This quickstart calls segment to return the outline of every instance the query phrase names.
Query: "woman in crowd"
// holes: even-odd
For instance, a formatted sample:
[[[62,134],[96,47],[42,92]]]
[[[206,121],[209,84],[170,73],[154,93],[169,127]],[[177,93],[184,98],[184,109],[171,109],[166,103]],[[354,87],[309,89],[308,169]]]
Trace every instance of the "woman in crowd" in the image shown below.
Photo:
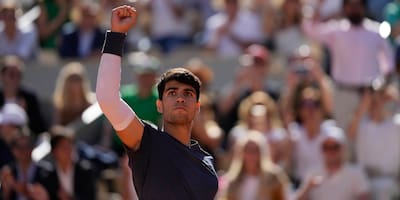
[[[55,108],[55,124],[60,125],[67,125],[75,120],[79,119],[84,110],[92,104],[94,97],[89,85],[89,81],[84,67],[82,64],[75,62],[68,64],[64,66],[59,75],[56,83],[56,87],[54,93],[53,100]]]
[[[217,199],[224,200],[235,200],[270,199],[279,200],[288,198],[287,197],[288,180],[283,170],[272,162],[268,148],[268,144],[263,134],[254,130],[248,132],[243,138],[235,143],[233,160],[227,173],[220,177],[220,190]]]

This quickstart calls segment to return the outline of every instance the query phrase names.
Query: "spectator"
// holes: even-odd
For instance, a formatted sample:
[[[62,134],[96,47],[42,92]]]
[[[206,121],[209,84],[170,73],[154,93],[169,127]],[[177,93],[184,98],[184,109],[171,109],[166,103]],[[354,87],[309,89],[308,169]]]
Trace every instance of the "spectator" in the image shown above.
[[[279,13],[278,24],[276,28],[276,33],[274,34],[274,38],[276,53],[283,57],[285,60],[290,58],[297,49],[301,46],[310,42],[308,38],[304,34],[301,29],[301,22],[303,17],[302,14],[302,4],[300,0],[284,0],[280,8],[281,13]]]
[[[331,117],[333,110],[333,97],[334,93],[330,78],[325,74],[320,65],[320,57],[317,50],[307,45],[301,45],[288,59],[288,65],[286,73],[286,83],[281,96],[281,110],[285,127],[293,121],[301,121],[295,113],[299,111],[297,107],[293,107],[293,104],[296,100],[297,92],[301,92],[304,88],[309,86],[318,88],[321,93],[321,99],[323,114],[326,118]]]
[[[318,14],[321,8],[317,7],[313,20],[308,19],[304,21],[303,28],[306,34],[312,38],[325,44],[328,48],[332,56],[332,77],[336,87],[335,96],[334,114],[337,122],[340,127],[345,128],[350,120],[351,114],[359,101],[359,95],[358,91],[362,88],[369,87],[372,81],[379,76],[385,76],[393,71],[393,53],[387,41],[379,35],[379,24],[366,18],[366,0],[343,0],[343,10],[345,18],[341,20],[322,23],[319,21]]]
[[[132,107],[135,105],[135,112],[141,119],[146,120],[156,125],[160,125],[161,115],[157,110],[155,102],[158,98],[158,94],[155,85],[157,76],[159,72],[160,64],[159,60],[155,57],[141,52],[130,54],[128,58],[129,65],[131,66],[134,73],[134,80],[136,80],[136,84],[127,84],[121,88],[121,94],[122,98],[128,105]]]
[[[282,124],[277,106],[274,100],[267,94],[265,92],[257,91],[252,94],[241,102],[239,108],[239,120],[237,125],[233,128],[229,134],[229,141],[232,146],[248,133],[249,130],[256,130],[262,132],[269,145],[271,160],[276,164],[280,166],[284,169],[288,169],[290,154],[290,147],[289,138],[286,132],[282,127]]]
[[[277,166],[273,164],[269,154],[267,142],[262,134],[257,131],[249,131],[242,139],[235,143],[233,160],[227,173],[220,177],[219,195],[217,195],[217,199],[224,200],[230,200],[269,199],[280,200],[287,199],[288,180],[284,172]]]
[[[25,109],[28,116],[28,125],[30,130],[36,135],[37,135],[47,130],[47,125],[41,113],[38,99],[35,93],[23,87],[21,83],[22,79],[23,67],[23,62],[15,56],[6,56],[0,64],[0,80],[2,85],[2,89],[0,91],[0,107],[7,103],[16,103]]]
[[[337,127],[333,126],[328,128],[327,128],[321,141],[320,151],[322,151],[324,161],[321,166],[317,166],[309,173],[308,177],[301,187],[297,194],[297,198],[300,200],[307,199],[314,200],[318,199],[319,200],[339,199],[343,200],[362,199],[369,199],[369,187],[366,175],[362,169],[356,166],[354,166],[346,162],[346,138],[342,130]]]
[[[192,33],[192,28],[191,23],[187,15],[188,11],[187,2],[182,0],[148,0],[144,5],[145,9],[149,12],[150,18],[150,36],[153,41],[161,48],[162,53],[170,53],[174,49],[178,47],[191,41]]]
[[[296,122],[293,122],[288,125],[288,129],[292,142],[292,159],[293,163],[291,164],[292,170],[292,176],[295,187],[296,186],[303,181],[306,176],[307,172],[314,167],[323,163],[321,152],[319,151],[322,140],[322,132],[325,125],[329,125],[328,121],[325,120],[325,113],[323,107],[322,99],[320,90],[311,86],[299,86],[295,96],[293,105]]]
[[[276,100],[278,96],[265,82],[269,68],[268,64],[270,60],[269,53],[267,49],[260,45],[251,45],[246,50],[240,60],[240,65],[236,72],[233,82],[223,88],[222,93],[217,100],[217,108],[218,120],[225,133],[229,133],[230,129],[235,125],[238,119],[238,108],[241,101],[252,93],[258,91],[268,91],[266,92]]]
[[[396,116],[385,111],[385,106],[389,99],[389,87],[378,83],[376,79],[373,89],[365,92],[358,107],[357,111],[354,115],[348,131],[349,136],[355,143],[356,160],[366,171],[371,184],[371,191],[374,199],[378,200],[399,198],[400,194],[398,188],[400,187],[398,179],[400,176],[400,123]]]
[[[43,200],[48,199],[48,195],[47,191],[39,182],[41,173],[36,163],[32,160],[31,155],[34,146],[34,142],[32,138],[27,135],[23,135],[19,131],[18,137],[14,138],[11,144],[12,150],[16,160],[5,167],[1,171],[1,176],[0,174],[2,185],[2,198],[7,200],[28,199],[32,199]]]
[[[55,120],[54,124],[66,126],[80,118],[84,110],[92,104],[94,100],[94,95],[91,90],[89,80],[86,73],[86,70],[82,64],[77,62],[69,63],[62,68],[57,79],[56,85],[53,96],[53,100],[55,108]]]
[[[393,0],[368,0],[367,3],[368,13],[370,17],[375,20],[380,22],[383,21],[384,17],[383,11],[386,5],[389,3],[393,2]]]
[[[0,2],[0,21],[3,22],[3,26],[0,27],[0,56],[15,55],[24,60],[32,59],[35,57],[37,50],[37,31],[35,25],[33,24],[20,23],[19,19],[22,14],[22,10],[18,6],[18,0],[4,0]]]
[[[57,41],[61,32],[61,28],[68,18],[70,11],[71,6],[71,2],[67,0],[40,0],[38,1],[40,8],[40,14],[37,20],[37,24],[39,32],[40,42],[40,46],[45,49],[50,49],[55,50],[57,47]]]
[[[96,199],[96,179],[95,179],[92,167],[89,161],[77,158],[76,153],[73,136],[74,132],[66,128],[59,128],[53,131],[50,142],[51,146],[51,157],[49,161],[42,161],[41,166],[48,171],[41,181],[42,184],[48,191],[50,199],[79,199],[92,200]]]
[[[27,122],[27,116],[25,111],[21,107],[14,103],[6,103],[2,108],[0,112],[0,140],[2,144],[0,147],[0,155],[1,153],[0,162],[0,168],[6,164],[10,163],[14,160],[14,156],[11,149],[12,143],[18,136],[24,130],[26,130]]]
[[[104,40],[105,31],[101,29],[100,24],[99,26],[100,9],[99,5],[93,0],[86,0],[78,3],[73,9],[72,16],[74,21],[66,24],[62,27],[61,39],[58,51],[59,51],[59,55],[63,58],[88,58],[92,56],[96,56],[100,55],[100,54]]]
[[[207,20],[205,29],[205,44],[207,48],[216,52],[220,56],[233,58],[242,54],[247,47],[254,43],[262,43],[264,39],[261,20],[261,16],[249,9],[242,7],[239,0],[223,0],[223,4],[221,0],[221,10]]]

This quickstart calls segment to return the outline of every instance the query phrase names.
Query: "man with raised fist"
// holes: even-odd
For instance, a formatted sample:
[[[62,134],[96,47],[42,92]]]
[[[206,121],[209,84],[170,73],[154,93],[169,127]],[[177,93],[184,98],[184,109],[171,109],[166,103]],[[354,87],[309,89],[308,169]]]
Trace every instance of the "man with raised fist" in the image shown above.
[[[156,103],[157,109],[163,116],[163,127],[158,129],[138,118],[134,111],[120,98],[119,91],[121,75],[121,60],[123,45],[127,31],[135,25],[137,18],[137,13],[133,7],[123,6],[113,9],[111,20],[111,31],[107,31],[99,68],[96,91],[97,99],[102,110],[113,126],[121,140],[124,144],[129,158],[129,165],[132,171],[134,185],[138,195],[139,199],[188,199],[213,200],[219,186],[217,176],[213,166],[213,158],[199,146],[197,142],[191,139],[191,131],[194,118],[198,114],[200,106],[199,98],[200,92],[200,82],[198,78],[186,69],[180,68],[174,68],[169,70],[162,75],[157,86],[159,97]]]

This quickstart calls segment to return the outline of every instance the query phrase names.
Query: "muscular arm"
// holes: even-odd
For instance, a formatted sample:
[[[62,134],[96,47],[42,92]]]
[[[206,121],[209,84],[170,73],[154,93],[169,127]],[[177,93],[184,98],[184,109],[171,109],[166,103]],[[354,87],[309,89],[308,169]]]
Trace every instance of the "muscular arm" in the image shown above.
[[[114,50],[119,48],[114,44],[123,44],[125,37],[124,32],[125,34],[134,23],[135,22],[125,21],[123,20],[136,20],[136,15],[132,13],[131,7],[126,6],[122,6],[113,10],[112,17],[112,32],[107,33],[103,54],[101,58],[100,63],[97,80],[96,91],[96,97],[101,108],[105,115],[113,126],[122,142],[129,147],[134,149],[138,149],[143,134],[144,126],[142,122],[138,118],[134,112],[121,98],[119,93],[121,76],[121,53]],[[123,45],[119,45],[121,50]]]

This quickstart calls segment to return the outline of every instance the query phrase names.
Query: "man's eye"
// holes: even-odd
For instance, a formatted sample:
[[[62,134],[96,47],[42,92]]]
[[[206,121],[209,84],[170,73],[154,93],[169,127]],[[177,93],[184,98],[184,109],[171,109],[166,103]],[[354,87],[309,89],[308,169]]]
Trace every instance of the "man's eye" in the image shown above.
[[[175,96],[176,94],[176,92],[174,91],[170,91],[170,93],[169,91],[167,95],[170,96]]]
[[[193,95],[193,93],[191,92],[185,92],[184,95],[188,97],[192,97]]]

